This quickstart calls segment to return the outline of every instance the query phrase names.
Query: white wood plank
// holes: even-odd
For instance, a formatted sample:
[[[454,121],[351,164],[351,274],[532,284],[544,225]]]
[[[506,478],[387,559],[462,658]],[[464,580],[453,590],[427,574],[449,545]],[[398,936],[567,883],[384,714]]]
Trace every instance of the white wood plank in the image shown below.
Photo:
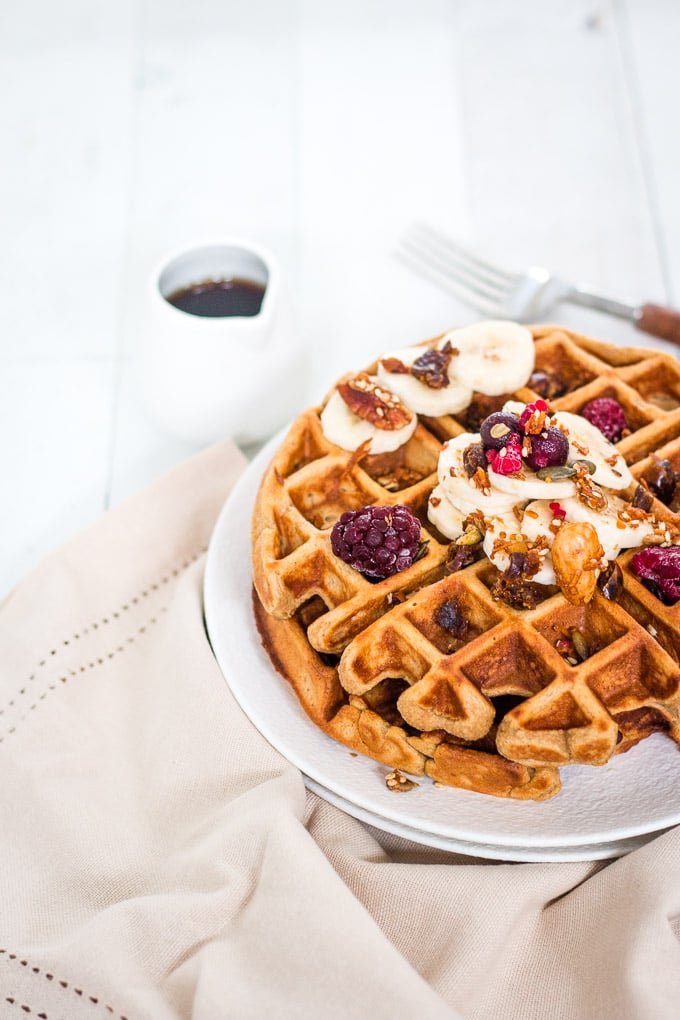
[[[3,5],[0,17],[0,131],[1,147],[0,227],[5,242],[0,249],[0,278],[3,282],[2,319],[2,357],[24,358],[84,355],[112,355],[116,347],[121,285],[121,261],[126,241],[129,151],[130,86],[134,0],[125,0],[113,6],[97,5],[95,10],[83,0],[69,0],[55,7],[31,0],[23,5]]]
[[[103,511],[108,471],[112,368],[110,362],[64,358],[50,362],[7,361],[0,368],[0,477],[2,481],[2,507],[0,511],[0,597],[41,557],[95,519]]]
[[[619,42],[614,4],[600,4],[596,12],[587,0],[546,4],[533,0],[515,6],[492,0],[482,5],[467,2],[458,6],[456,67],[464,108],[464,139],[472,221],[482,244],[506,264],[540,264],[616,297],[636,300],[660,289],[661,272]],[[638,342],[641,334],[613,319],[564,306],[552,319],[623,342]]]
[[[622,46],[637,127],[645,176],[649,192],[658,252],[663,271],[663,287],[646,296],[653,300],[665,300],[680,307],[680,191],[678,187],[678,168],[680,164],[680,136],[677,130],[677,106],[680,99],[680,64],[677,57],[680,40],[680,6],[672,0],[626,0],[619,4]]]

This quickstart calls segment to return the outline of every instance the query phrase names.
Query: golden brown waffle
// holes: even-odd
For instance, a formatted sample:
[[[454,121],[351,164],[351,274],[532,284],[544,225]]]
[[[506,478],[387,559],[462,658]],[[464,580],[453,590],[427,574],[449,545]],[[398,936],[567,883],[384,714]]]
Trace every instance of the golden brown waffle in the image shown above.
[[[598,765],[659,730],[680,744],[680,604],[666,606],[630,572],[631,551],[619,557],[623,583],[614,601],[598,592],[586,606],[572,605],[557,588],[543,588],[540,602],[530,608],[516,608],[498,597],[498,570],[484,557],[451,573],[457,548],[427,522],[427,500],[436,483],[438,454],[445,439],[476,429],[480,419],[512,397],[526,402],[546,396],[552,409],[577,412],[594,397],[613,395],[625,410],[631,432],[617,444],[637,480],[652,477],[656,457],[666,459],[680,473],[680,362],[649,349],[621,348],[551,327],[534,327],[536,370],[548,376],[513,395],[477,398],[461,415],[421,419],[412,438],[395,453],[364,457],[341,450],[324,437],[317,408],[304,412],[294,423],[263,478],[253,517],[254,608],[261,636],[275,666],[287,678],[312,721],[340,742],[389,766],[450,785],[499,796],[541,800],[560,790],[559,766],[577,763]],[[331,552],[329,531],[344,510],[399,503],[407,504],[421,521],[425,552],[409,568],[380,582],[371,582]],[[680,524],[679,516],[654,497],[653,512],[673,528]],[[461,626],[442,625],[439,609],[453,604]]]

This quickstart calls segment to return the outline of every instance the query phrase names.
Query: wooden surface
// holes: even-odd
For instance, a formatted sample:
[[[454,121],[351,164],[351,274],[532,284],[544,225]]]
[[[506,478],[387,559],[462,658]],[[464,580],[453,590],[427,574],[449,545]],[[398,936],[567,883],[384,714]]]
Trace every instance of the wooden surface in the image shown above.
[[[511,5],[503,0],[346,0],[341,4],[296,0],[197,0],[27,1],[0,10],[0,478],[0,597],[45,553],[195,449],[161,430],[145,413],[136,379],[144,293],[152,266],[165,251],[222,235],[243,235],[274,249],[283,265],[309,355],[308,398],[316,401],[341,370],[365,364],[372,355],[479,317],[411,273],[393,257],[397,240],[414,220],[431,221],[513,267],[538,263],[623,300],[680,304],[680,140],[675,125],[680,91],[680,7],[672,0],[526,0]],[[550,319],[616,342],[655,345],[631,326],[593,312],[562,306]]]

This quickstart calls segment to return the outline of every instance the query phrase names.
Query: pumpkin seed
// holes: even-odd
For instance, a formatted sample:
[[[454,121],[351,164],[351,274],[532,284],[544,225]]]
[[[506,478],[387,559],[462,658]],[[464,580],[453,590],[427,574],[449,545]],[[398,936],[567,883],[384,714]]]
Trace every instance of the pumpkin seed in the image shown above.
[[[576,469],[570,465],[554,465],[541,468],[536,472],[538,478],[542,480],[551,480],[553,481],[573,477],[577,474]]]
[[[585,465],[587,468],[590,475],[593,475],[597,469],[596,464],[589,460],[585,459],[574,460],[573,464],[574,468],[578,468],[579,465]]]
[[[589,658],[590,653],[586,639],[582,632],[577,629],[573,629],[571,633],[571,638],[573,646],[580,660],[584,661]]]

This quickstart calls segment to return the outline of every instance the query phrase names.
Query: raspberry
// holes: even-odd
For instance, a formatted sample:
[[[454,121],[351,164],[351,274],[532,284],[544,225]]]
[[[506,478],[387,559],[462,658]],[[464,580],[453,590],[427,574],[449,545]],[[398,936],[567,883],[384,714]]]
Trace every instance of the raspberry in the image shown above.
[[[491,449],[486,452],[487,459],[492,468],[498,474],[507,475],[522,471],[522,441],[520,436],[516,433],[512,433],[508,436],[506,446],[499,450]]]
[[[588,402],[581,410],[581,415],[598,428],[610,442],[615,443],[621,439],[624,433],[628,431],[628,425],[624,410],[616,399],[605,397],[601,397]]]
[[[680,546],[663,548],[659,547],[647,547],[634,554],[631,563],[632,572],[640,578],[647,588],[663,602],[668,605],[672,605],[680,599]]]
[[[419,549],[421,527],[419,521],[407,506],[399,504],[391,507],[366,506],[356,511],[345,511],[335,524],[331,533],[331,544],[334,554],[367,577],[381,579],[391,576],[411,565]]]

